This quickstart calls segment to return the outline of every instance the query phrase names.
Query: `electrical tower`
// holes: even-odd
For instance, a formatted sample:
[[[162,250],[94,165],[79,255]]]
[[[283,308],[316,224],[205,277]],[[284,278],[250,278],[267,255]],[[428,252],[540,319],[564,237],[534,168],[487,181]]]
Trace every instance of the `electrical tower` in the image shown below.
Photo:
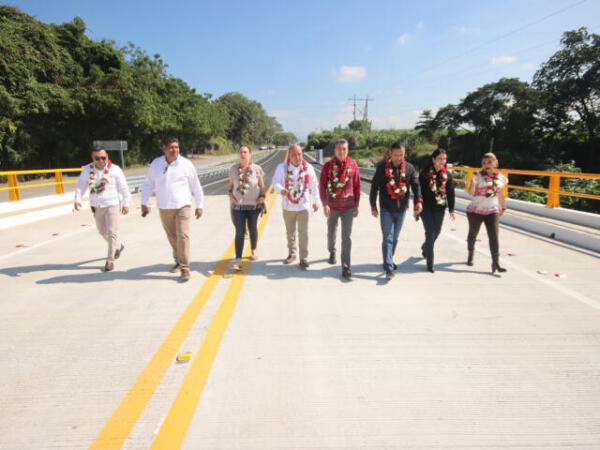
[[[357,120],[356,119],[357,101],[356,95],[354,95],[353,98],[348,99],[349,101],[353,101],[353,121]]]
[[[374,99],[368,96],[368,94],[366,98],[356,98],[356,95],[354,95],[353,98],[347,99],[353,102],[353,121],[356,121],[357,106],[357,102],[364,101],[364,107],[362,108],[362,112],[363,132],[365,136],[366,140],[366,146],[368,150],[369,121],[368,123],[368,109],[369,101],[374,101]]]

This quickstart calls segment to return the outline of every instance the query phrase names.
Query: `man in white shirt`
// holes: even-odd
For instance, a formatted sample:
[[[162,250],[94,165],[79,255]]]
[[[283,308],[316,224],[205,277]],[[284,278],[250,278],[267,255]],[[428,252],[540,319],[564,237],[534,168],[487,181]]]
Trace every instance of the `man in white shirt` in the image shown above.
[[[274,190],[282,195],[283,216],[286,228],[288,248],[289,252],[288,257],[284,260],[284,264],[291,264],[296,258],[296,227],[298,231],[300,254],[300,269],[308,270],[309,265],[307,261],[308,251],[308,222],[312,196],[312,211],[317,211],[320,200],[317,180],[313,167],[303,159],[302,148],[295,144],[289,147],[286,161],[277,166],[273,179]]]
[[[108,243],[108,254],[105,264],[104,271],[110,271],[114,269],[114,260],[119,258],[124,249],[124,245],[118,241],[118,224],[119,214],[127,214],[129,210],[130,192],[122,169],[110,161],[104,148],[99,147],[92,150],[92,163],[82,167],[82,171],[77,184],[75,192],[74,207],[78,212],[81,208],[82,199],[89,189],[90,195],[90,203],[98,231]]]
[[[170,271],[174,273],[180,271],[181,281],[188,281],[190,277],[190,242],[189,237],[191,217],[191,196],[193,195],[196,203],[195,216],[197,220],[201,217],[203,210],[203,191],[195,168],[191,161],[181,156],[178,139],[172,137],[165,139],[162,150],[165,155],[154,159],[149,168],[142,189],[142,217],[151,212],[147,204],[151,195],[155,193],[161,221],[173,251],[175,264]]]

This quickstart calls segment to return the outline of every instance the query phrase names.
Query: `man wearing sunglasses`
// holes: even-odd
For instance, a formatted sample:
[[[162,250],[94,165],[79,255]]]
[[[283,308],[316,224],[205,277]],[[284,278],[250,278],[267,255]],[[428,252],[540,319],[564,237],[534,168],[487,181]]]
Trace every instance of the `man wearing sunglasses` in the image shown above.
[[[129,213],[130,192],[122,169],[110,161],[105,148],[97,147],[92,150],[92,163],[82,167],[82,171],[75,190],[74,208],[79,211],[82,205],[82,199],[89,190],[90,196],[90,204],[95,220],[98,232],[108,242],[108,253],[104,268],[106,272],[114,269],[114,261],[119,258],[124,249],[124,245],[118,239],[118,225],[119,215]]]

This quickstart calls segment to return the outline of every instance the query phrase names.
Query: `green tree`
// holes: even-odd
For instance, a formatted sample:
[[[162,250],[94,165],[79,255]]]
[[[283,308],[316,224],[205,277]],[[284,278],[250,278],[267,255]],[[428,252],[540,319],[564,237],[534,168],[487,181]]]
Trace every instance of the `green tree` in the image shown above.
[[[542,91],[544,96],[543,125],[553,133],[554,137],[560,137],[575,131],[584,139],[586,154],[584,164],[588,167],[600,168],[596,153],[599,141],[600,113],[600,35],[588,33],[587,28],[583,27],[578,30],[564,32],[561,41],[562,49],[558,51],[545,62],[535,74],[533,84]]]
[[[272,141],[274,145],[281,146],[288,146],[290,145],[298,142],[296,137],[293,133],[289,132],[280,132],[274,135],[273,141]]]

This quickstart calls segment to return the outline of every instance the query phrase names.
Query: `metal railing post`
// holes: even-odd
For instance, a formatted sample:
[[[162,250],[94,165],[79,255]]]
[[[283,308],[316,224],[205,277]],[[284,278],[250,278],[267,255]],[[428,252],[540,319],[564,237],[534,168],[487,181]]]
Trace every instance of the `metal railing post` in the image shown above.
[[[56,194],[65,194],[63,180],[61,171],[57,171],[56,173],[55,171],[55,180],[57,184],[56,185]]]
[[[501,173],[506,177],[507,181],[503,189],[503,193],[505,198],[508,198],[509,194],[508,190],[509,178],[509,174],[507,171],[501,170],[500,169],[500,173]]]
[[[464,189],[468,192],[468,184],[470,181],[473,175],[473,173],[477,170],[475,169],[468,169],[467,172],[465,180],[465,185]]]
[[[560,207],[560,175],[552,174],[550,177],[548,192],[547,207],[553,208]]]
[[[17,175],[15,174],[11,174],[7,176],[8,183],[8,187],[11,188],[15,188],[9,190],[9,201],[19,201],[20,199],[20,194],[18,188],[17,190],[18,182]]]

